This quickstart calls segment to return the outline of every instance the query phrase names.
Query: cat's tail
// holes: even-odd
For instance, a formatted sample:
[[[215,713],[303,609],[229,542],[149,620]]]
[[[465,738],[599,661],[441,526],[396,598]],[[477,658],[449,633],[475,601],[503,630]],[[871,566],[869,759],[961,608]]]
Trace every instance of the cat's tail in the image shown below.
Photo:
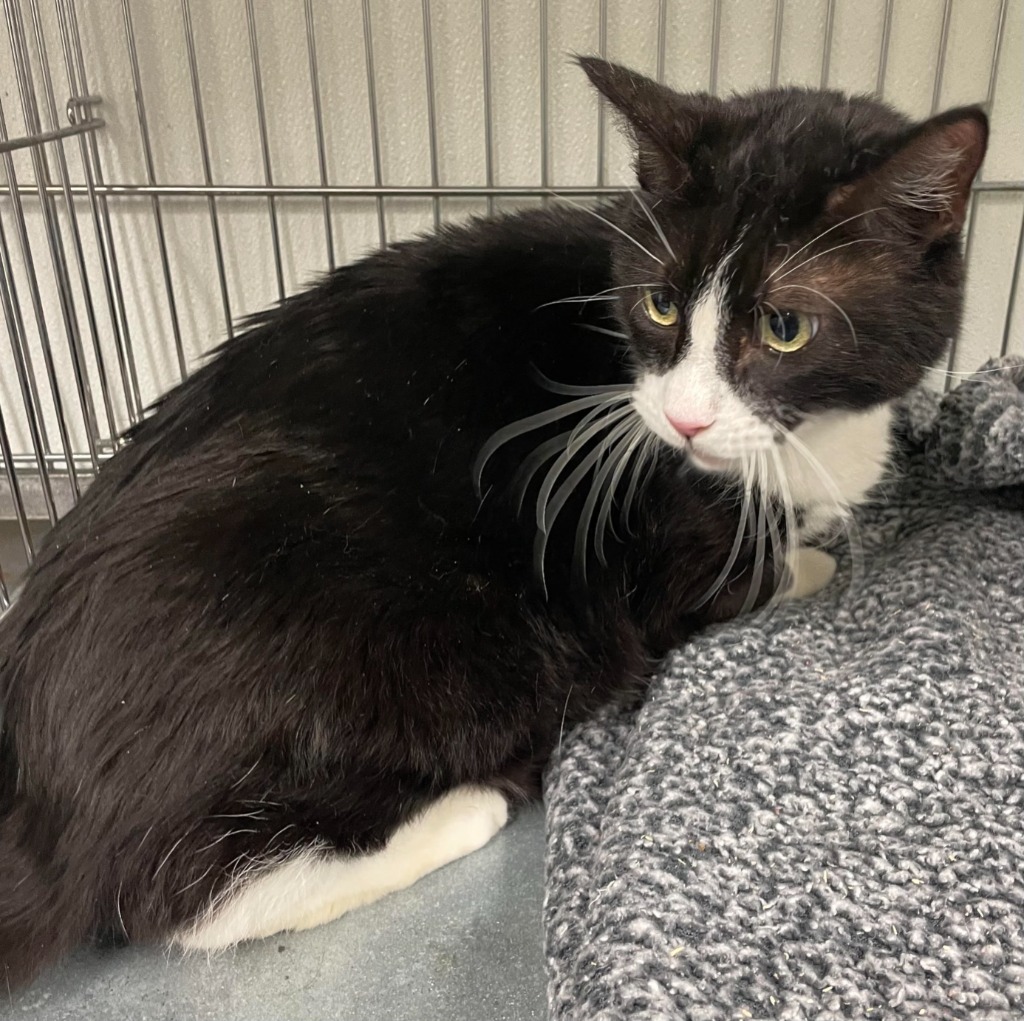
[[[40,847],[40,840],[45,838],[39,812],[19,796],[5,798],[0,792],[0,1001],[13,989],[31,982],[44,967],[62,957],[87,936],[93,920],[94,892],[88,889],[88,880],[79,884],[69,870],[61,868],[52,856],[54,847]]]

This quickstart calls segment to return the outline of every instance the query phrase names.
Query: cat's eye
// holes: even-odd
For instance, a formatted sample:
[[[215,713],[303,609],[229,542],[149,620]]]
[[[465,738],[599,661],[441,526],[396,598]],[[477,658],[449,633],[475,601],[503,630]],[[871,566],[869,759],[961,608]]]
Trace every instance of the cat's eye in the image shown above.
[[[770,348],[781,353],[790,353],[803,348],[816,334],[818,327],[818,320],[816,316],[791,311],[762,313],[758,318],[757,329],[761,342]]]
[[[647,288],[644,299],[644,309],[648,317],[659,326],[668,327],[675,325],[679,319],[679,310],[677,305],[665,291],[653,291]]]

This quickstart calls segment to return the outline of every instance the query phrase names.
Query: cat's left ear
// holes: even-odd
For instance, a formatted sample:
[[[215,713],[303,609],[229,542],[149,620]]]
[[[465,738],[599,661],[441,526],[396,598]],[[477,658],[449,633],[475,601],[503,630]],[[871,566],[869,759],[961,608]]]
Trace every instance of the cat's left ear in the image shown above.
[[[622,115],[634,138],[636,146],[636,171],[641,188],[656,193],[676,193],[687,184],[691,177],[687,156],[703,120],[719,102],[713,97],[702,95],[683,95],[647,77],[600,58],[579,56],[578,62],[594,86]]]
[[[960,231],[963,226],[972,184],[984,157],[988,138],[988,119],[979,107],[965,107],[946,112],[919,125],[895,154],[879,167],[861,179],[836,188],[828,200],[829,211],[846,216],[880,214],[904,231],[929,244]]]

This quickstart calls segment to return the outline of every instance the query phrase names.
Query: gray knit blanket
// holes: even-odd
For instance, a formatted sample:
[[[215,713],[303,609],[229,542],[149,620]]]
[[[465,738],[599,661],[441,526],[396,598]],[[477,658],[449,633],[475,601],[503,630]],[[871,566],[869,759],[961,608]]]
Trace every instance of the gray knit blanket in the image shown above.
[[[861,582],[850,587],[850,563],[815,600],[710,630],[671,657],[640,710],[612,712],[567,734],[547,780],[548,849],[545,918],[551,1016],[562,1021],[637,1019],[926,1019],[1019,1020],[1024,1018],[1024,358],[990,363],[944,397],[918,393],[902,412],[899,480],[858,518],[865,559]]]

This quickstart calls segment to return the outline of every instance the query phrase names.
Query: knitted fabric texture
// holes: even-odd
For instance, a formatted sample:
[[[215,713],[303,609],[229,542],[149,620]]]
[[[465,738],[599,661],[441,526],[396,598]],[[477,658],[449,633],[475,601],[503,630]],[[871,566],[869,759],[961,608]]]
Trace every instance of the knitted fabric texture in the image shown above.
[[[560,1021],[654,1019],[956,1019],[1007,1021],[1024,1017],[1024,358],[992,363],[944,397],[917,393],[902,412],[899,481],[857,518],[864,565],[852,581],[848,561],[833,584],[813,600],[710,630],[670,657],[639,710],[611,712],[566,734],[547,780],[548,850],[545,916],[551,1016]]]

